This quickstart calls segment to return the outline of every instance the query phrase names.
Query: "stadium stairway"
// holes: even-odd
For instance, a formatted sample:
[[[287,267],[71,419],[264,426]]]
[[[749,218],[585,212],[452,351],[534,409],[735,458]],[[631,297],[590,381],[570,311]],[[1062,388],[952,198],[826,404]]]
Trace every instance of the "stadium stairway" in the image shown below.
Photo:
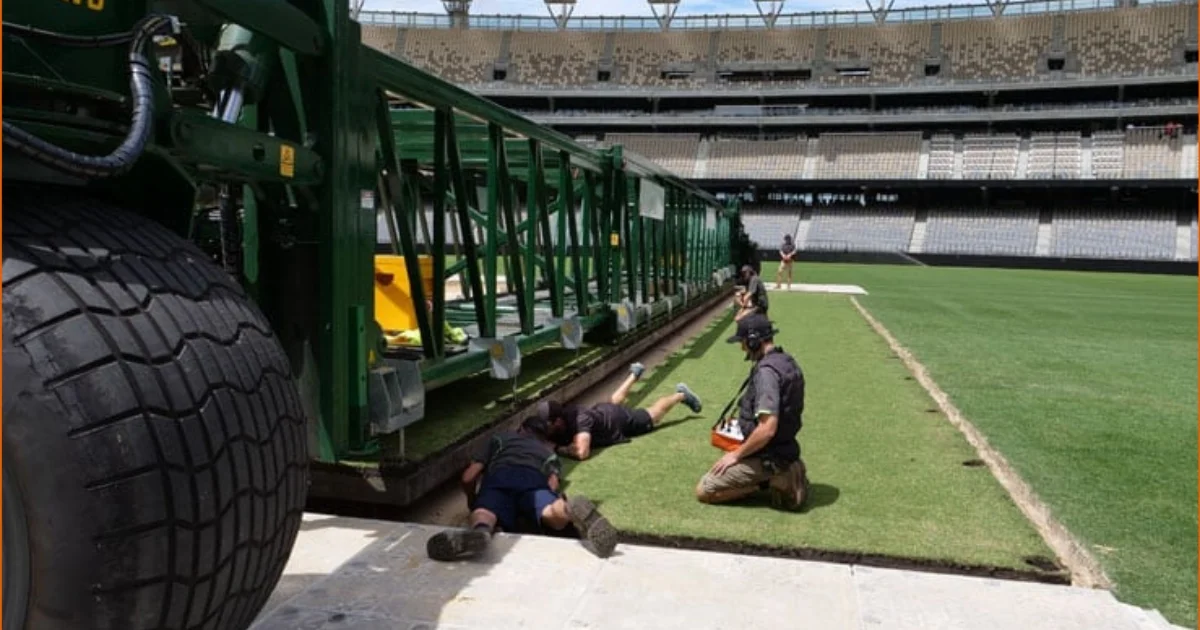
[[[375,629],[429,630],[440,629],[661,629],[774,628],[826,630],[977,630],[1178,630],[1157,613],[1120,603],[1108,591],[1062,586],[809,561],[759,557],[622,544],[613,556],[603,561],[590,554],[577,540],[534,536],[498,535],[487,557],[468,562],[440,563],[426,559],[425,541],[439,529],[412,524],[333,517],[306,513],[298,540],[277,590],[252,628],[256,630]]]

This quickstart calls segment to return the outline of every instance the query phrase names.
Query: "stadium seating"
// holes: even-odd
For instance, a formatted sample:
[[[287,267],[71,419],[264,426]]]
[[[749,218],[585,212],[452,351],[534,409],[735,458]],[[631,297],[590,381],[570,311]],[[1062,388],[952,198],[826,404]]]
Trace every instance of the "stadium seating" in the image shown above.
[[[1189,17],[1187,4],[1178,4],[1071,13],[1066,22],[1064,37],[1067,49],[1076,55],[1079,62],[1078,72],[1083,75],[1103,76],[1153,73],[1158,70],[1175,64],[1173,53],[1176,43],[1182,38],[1189,19],[1194,22],[1195,16]]]
[[[572,33],[557,31],[546,32],[538,31],[518,31],[513,33],[510,46],[510,57],[509,76],[514,77],[513,81],[523,84],[548,87],[577,86],[595,83],[597,79],[598,63],[604,47],[605,35],[601,33]]]
[[[976,81],[985,79],[1010,80],[1034,76],[1039,73],[1038,58],[1049,49],[1052,33],[1053,15],[1041,15],[996,19],[951,20],[942,25],[943,51],[949,66],[948,76],[957,79]]]
[[[1013,210],[1009,211],[938,209],[928,213],[923,251],[927,253],[942,254],[1024,256],[1035,256],[1039,215],[1038,210]]]
[[[764,141],[740,140],[715,140],[709,143],[707,178],[750,179],[803,179],[806,144],[796,138],[786,140]]]
[[[765,140],[703,138],[698,134],[649,133],[637,134],[608,133],[605,139],[608,144],[621,144],[684,177],[706,179],[921,179],[921,132],[864,132],[860,133],[824,133],[812,138]],[[1022,149],[1022,137],[1016,134],[966,134],[962,136],[961,173],[955,173],[956,135],[940,133],[931,135],[928,145],[928,169],[922,178],[933,180],[966,179],[994,180],[1095,178],[1100,179],[1172,178],[1189,176],[1186,165],[1195,163],[1194,137],[1169,137],[1161,127],[1145,127],[1116,132],[1095,132],[1090,136],[1091,160],[1089,171],[1084,173],[1084,138],[1079,131],[1039,132],[1029,135],[1027,148]],[[698,166],[700,154],[708,156],[702,173]],[[1027,156],[1024,171],[1019,170],[1022,153]],[[812,172],[806,172],[806,163],[811,160]]]
[[[747,30],[726,30],[721,34],[717,56],[718,64],[726,64],[748,62],[788,62],[796,60],[812,59],[815,55],[816,29],[775,29],[769,30],[757,29]]]
[[[1097,76],[1177,72],[1184,66],[1179,50],[1189,22],[1195,22],[1195,4],[1173,3],[1112,9],[1070,10],[1059,13],[896,23],[737,29],[690,29],[664,32],[585,29],[559,31],[474,29],[468,33],[444,28],[413,28],[405,32],[403,51],[392,50],[398,38],[394,27],[370,24],[363,29],[366,44],[403,57],[432,72],[464,84],[492,83],[492,64],[501,56],[503,36],[511,34],[509,55],[513,70],[504,80],[509,84],[536,86],[570,86],[601,85],[597,71],[604,58],[607,38],[612,37],[612,84],[630,87],[684,87],[711,84],[708,69],[776,62],[807,65],[814,70],[815,85],[892,84],[925,81],[925,59],[939,59],[942,69],[935,79],[964,81],[1037,79],[1049,74],[1048,57],[1063,55],[1065,75]],[[678,78],[666,78],[662,71],[673,63],[695,72]],[[868,66],[869,73],[850,75],[837,72],[843,66]],[[1056,36],[1056,20],[1063,18]]]
[[[923,61],[929,52],[930,25],[926,24],[840,27],[828,29],[825,59],[836,67],[841,64],[852,65],[856,62],[869,62],[870,74],[858,76],[846,76],[835,73],[822,76],[823,82],[842,84],[853,83],[876,84],[891,84],[905,82],[923,73]]]
[[[438,75],[452,82],[467,84],[479,84],[492,81],[492,71],[501,51],[503,31],[473,30],[467,37],[462,31],[439,29],[410,29],[404,35],[404,57],[416,66]]]
[[[955,145],[955,136],[951,134],[935,134],[930,138],[929,149],[929,158],[927,174],[927,179],[952,179],[954,175],[954,165],[956,152]]]
[[[798,244],[799,248],[812,251],[849,251],[904,252],[908,249],[914,223],[915,212],[910,209],[882,208],[836,208],[819,206],[813,208],[812,221],[805,242]]]
[[[687,32],[652,32],[646,33],[618,32],[614,39],[613,62],[619,84],[638,87],[653,86],[665,86],[682,87],[701,83],[703,76],[678,79],[668,79],[663,76],[664,67],[673,64],[689,64],[704,65],[708,56],[710,33],[706,31],[691,31]]]
[[[1092,133],[1092,165],[1091,174],[1093,178],[1102,179],[1117,179],[1123,177],[1124,167],[1124,144],[1125,136],[1124,132],[1098,132]]]
[[[1181,138],[1166,136],[1162,128],[1154,127],[1152,128],[1132,128],[1126,130],[1124,149],[1124,178],[1165,178],[1178,176]]]
[[[397,30],[393,27],[370,25],[363,25],[362,30],[362,39],[363,43],[382,52],[393,54],[395,53],[395,45]]]
[[[1081,134],[1077,132],[1037,132],[1031,136],[1027,162],[1026,179],[1078,179],[1080,175],[1081,151]]]
[[[1060,257],[1156,260],[1170,260],[1174,258],[1176,243],[1176,217],[1173,211],[1140,210],[1134,211],[1100,211],[1089,209],[1063,209],[1054,211],[1052,254]]]
[[[781,206],[767,206],[748,209],[742,216],[744,228],[750,240],[758,244],[758,248],[768,250],[778,247],[782,242],[783,234],[791,234],[795,236],[800,217],[800,208]]]
[[[918,174],[921,145],[921,132],[875,133],[832,133],[820,134],[819,151],[813,177],[823,179],[860,178],[885,179],[903,179],[916,178]]]
[[[681,177],[689,178],[693,177],[700,140],[699,134],[630,134],[610,133],[605,135],[605,143],[609,145],[618,144],[644,157],[648,158]]]
[[[1014,134],[965,134],[963,140],[963,179],[1012,179],[1016,177],[1020,146],[1020,137]]]

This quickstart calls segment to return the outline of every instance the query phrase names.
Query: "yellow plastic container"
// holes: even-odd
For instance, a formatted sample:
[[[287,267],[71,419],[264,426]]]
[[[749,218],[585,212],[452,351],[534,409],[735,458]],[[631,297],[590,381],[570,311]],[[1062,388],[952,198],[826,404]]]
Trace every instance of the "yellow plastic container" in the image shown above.
[[[410,281],[403,256],[389,255],[376,255],[374,261],[375,317],[381,328],[386,331],[402,331],[418,328]],[[430,299],[433,291],[433,262],[431,256],[419,256],[420,275],[426,299]]]

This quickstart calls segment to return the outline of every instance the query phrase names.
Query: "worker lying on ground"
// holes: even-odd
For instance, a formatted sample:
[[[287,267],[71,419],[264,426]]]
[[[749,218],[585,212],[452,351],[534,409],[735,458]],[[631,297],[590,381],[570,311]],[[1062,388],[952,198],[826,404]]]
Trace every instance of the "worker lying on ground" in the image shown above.
[[[805,392],[805,379],[798,362],[772,341],[776,332],[767,316],[753,313],[739,321],[736,334],[728,342],[740,342],[748,360],[755,362],[745,385],[745,393],[739,403],[736,421],[742,440],[738,446],[721,457],[701,479],[696,489],[697,498],[704,503],[723,503],[747,497],[760,489],[770,489],[775,506],[791,509],[799,508],[807,498],[809,483],[796,436],[801,429]]]
[[[630,390],[646,369],[640,362],[630,366],[630,374],[612,395],[609,402],[597,404],[589,408],[570,405],[564,406],[552,401],[544,402],[538,405],[538,416],[548,423],[550,440],[558,445],[557,454],[580,460],[588,459],[593,449],[627,442],[631,439],[652,432],[676,405],[684,403],[696,414],[702,410],[701,400],[683,383],[677,384],[676,393],[660,398],[647,408],[631,409],[624,406]]]
[[[438,533],[427,541],[427,555],[434,560],[449,561],[477,556],[486,550],[495,531],[515,531],[521,518],[540,527],[560,531],[573,524],[583,539],[591,544],[592,551],[601,557],[609,557],[617,543],[617,532],[585,496],[566,497],[560,490],[561,463],[547,440],[545,423],[535,416],[525,419],[518,431],[499,432],[474,454],[461,479],[471,512],[469,529],[455,528]]]

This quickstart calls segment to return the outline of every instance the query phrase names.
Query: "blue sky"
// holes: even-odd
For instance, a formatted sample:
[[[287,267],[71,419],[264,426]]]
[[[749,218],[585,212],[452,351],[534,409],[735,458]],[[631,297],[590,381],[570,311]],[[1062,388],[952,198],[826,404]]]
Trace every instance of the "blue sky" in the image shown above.
[[[653,15],[644,0],[578,0],[574,15]],[[697,14],[757,14],[754,0],[681,0],[678,15]],[[473,0],[472,12],[476,14],[515,14],[540,16],[548,15],[543,0]],[[370,10],[443,13],[441,0],[366,0],[364,8]],[[787,0],[784,12],[802,12],[820,10],[847,9],[859,10],[865,8],[864,0]],[[911,6],[982,3],[982,0],[897,0],[894,6],[898,8]]]

